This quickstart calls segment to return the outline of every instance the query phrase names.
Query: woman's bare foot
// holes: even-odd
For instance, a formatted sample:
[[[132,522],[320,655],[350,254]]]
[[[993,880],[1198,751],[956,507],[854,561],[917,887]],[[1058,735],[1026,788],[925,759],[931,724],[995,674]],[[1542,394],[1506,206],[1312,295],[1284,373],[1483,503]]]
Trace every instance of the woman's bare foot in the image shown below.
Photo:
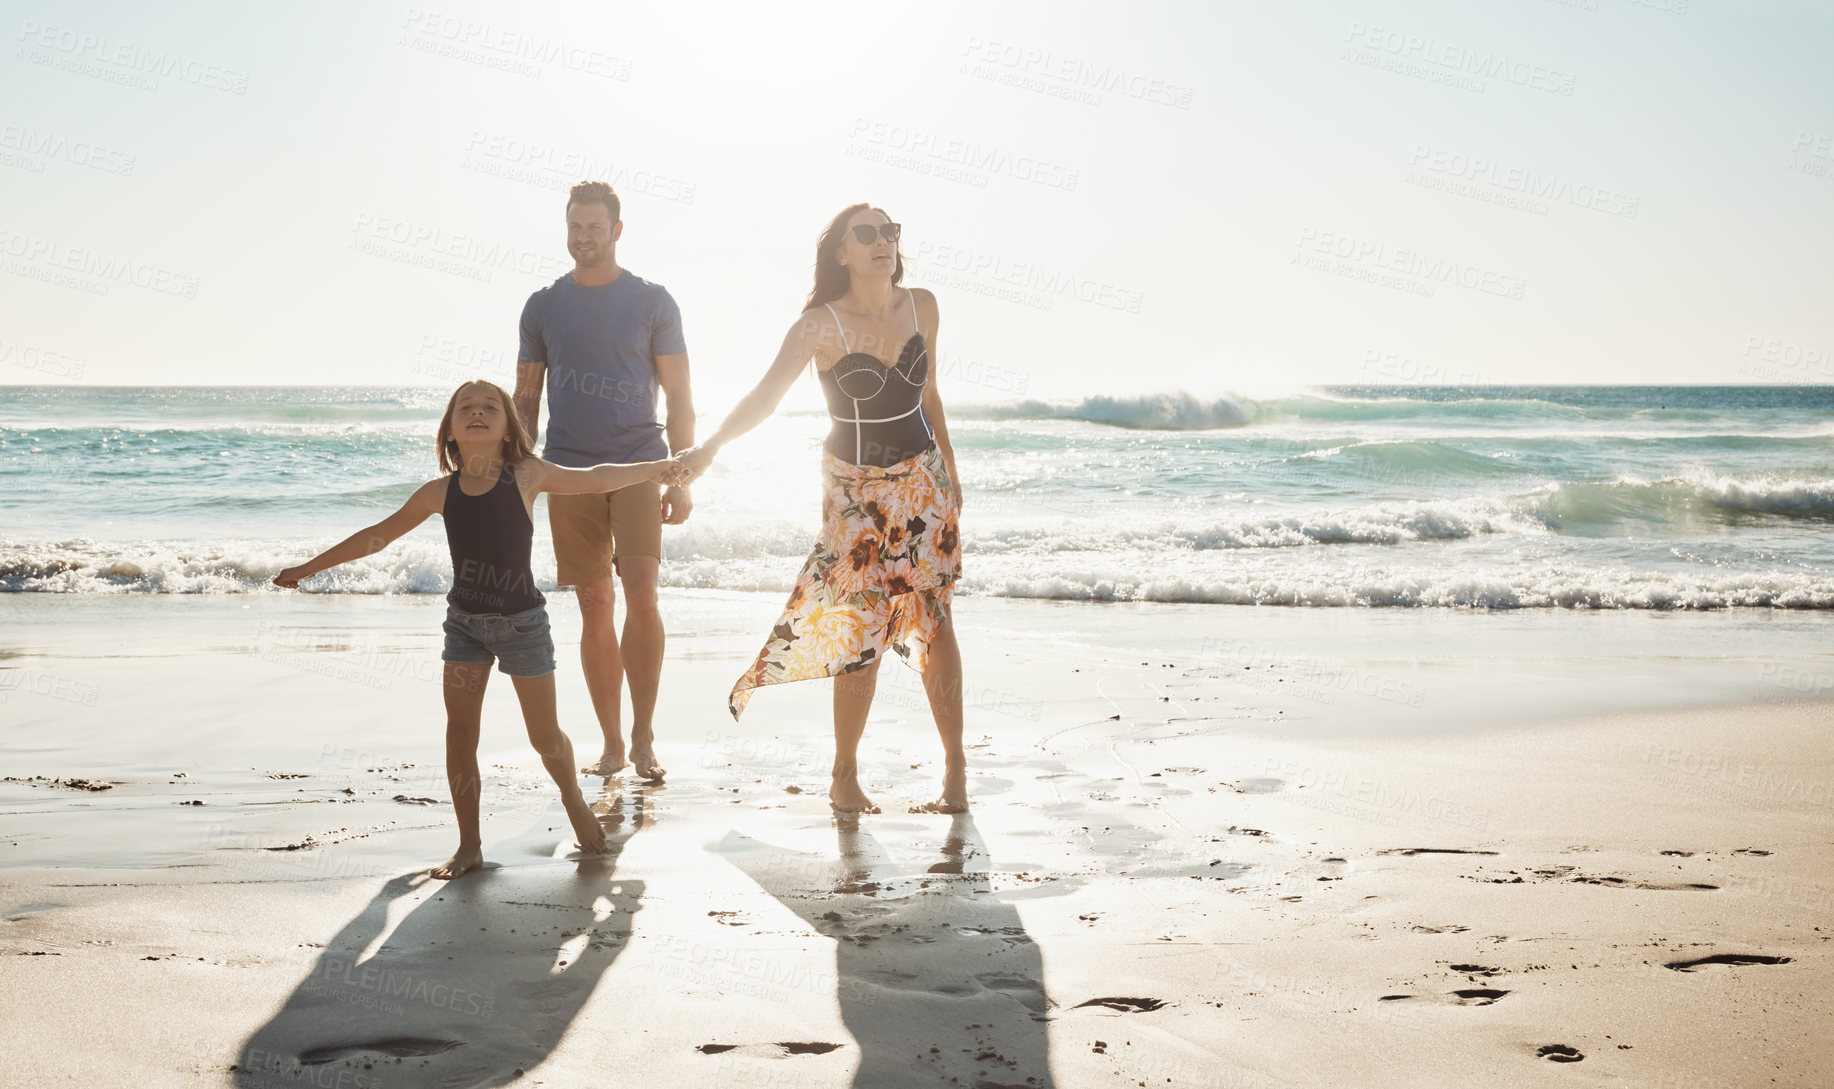
[[[572,797],[563,799],[565,808],[580,847],[584,852],[593,854],[604,853],[607,843],[604,831],[590,807],[579,793],[575,792]]]
[[[634,772],[640,779],[653,781],[663,779],[667,771],[656,760],[654,753],[648,744],[633,744],[632,755],[632,767]]]
[[[880,808],[871,801],[859,784],[857,776],[847,776],[834,778],[829,794],[833,808],[838,811],[846,813],[880,813]]]
[[[628,765],[621,744],[616,747],[607,747],[596,762],[581,769],[581,773],[586,775],[605,776],[614,775]]]
[[[451,880],[482,867],[483,861],[480,845],[461,846],[449,860],[430,870],[430,876],[436,879]]]
[[[947,768],[944,775],[941,795],[935,801],[911,807],[911,812],[944,813],[955,813],[966,812],[969,808],[967,791],[965,766]]]

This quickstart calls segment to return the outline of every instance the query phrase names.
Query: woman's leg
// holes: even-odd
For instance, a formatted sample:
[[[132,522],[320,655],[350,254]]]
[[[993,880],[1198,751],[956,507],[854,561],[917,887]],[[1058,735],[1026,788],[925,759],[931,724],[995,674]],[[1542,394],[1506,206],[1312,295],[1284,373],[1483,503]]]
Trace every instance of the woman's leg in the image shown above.
[[[863,791],[858,779],[857,751],[876,687],[876,677],[880,663],[875,660],[869,667],[835,677],[833,699],[835,749],[830,796],[834,808],[844,812],[880,812]]]
[[[560,791],[563,803],[581,848],[590,853],[604,852],[606,845],[605,835],[580,790],[572,746],[557,720],[554,673],[532,678],[511,677],[522,709],[529,739]]]
[[[430,871],[433,878],[454,879],[482,865],[479,813],[481,784],[477,754],[481,723],[481,708],[492,663],[445,662],[443,678],[446,715],[446,762],[448,782],[460,833],[459,848],[452,858]]]
[[[965,755],[963,744],[964,723],[962,663],[951,620],[944,620],[937,628],[928,645],[923,681],[944,752],[945,764],[940,798],[920,808],[933,812],[964,812],[968,808]]]

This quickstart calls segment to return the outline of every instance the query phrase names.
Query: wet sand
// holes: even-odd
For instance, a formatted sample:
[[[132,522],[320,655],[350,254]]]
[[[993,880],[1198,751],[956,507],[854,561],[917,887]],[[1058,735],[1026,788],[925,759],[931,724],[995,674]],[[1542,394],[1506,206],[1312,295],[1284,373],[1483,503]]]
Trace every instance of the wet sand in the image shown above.
[[[668,780],[586,779],[614,851],[581,858],[500,676],[486,698],[485,871],[450,884],[423,877],[456,840],[442,772],[436,598],[12,598],[0,653],[5,782],[0,782],[0,1021],[10,1082],[150,1086],[721,1085],[1191,1086],[1569,1084],[1573,1080],[1674,1087],[1823,1085],[1831,1066],[1834,934],[1834,662],[1825,618],[1782,614],[1624,615],[1077,605],[963,598],[957,612],[968,669],[972,815],[954,818],[905,812],[934,793],[938,756],[915,675],[888,665],[861,755],[882,815],[836,821],[826,806],[827,684],[764,689],[739,725],[724,714],[724,695],[776,614],[774,595],[671,593],[659,748]],[[571,652],[578,611],[554,594],[563,721],[584,760],[597,739]]]

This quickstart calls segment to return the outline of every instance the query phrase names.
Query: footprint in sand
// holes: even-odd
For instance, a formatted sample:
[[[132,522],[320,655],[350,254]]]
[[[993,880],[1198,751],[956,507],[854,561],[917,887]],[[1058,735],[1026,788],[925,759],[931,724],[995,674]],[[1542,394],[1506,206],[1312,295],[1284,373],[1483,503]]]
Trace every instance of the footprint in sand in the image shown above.
[[[1768,857],[1773,853],[1768,850],[1749,848],[1742,848],[1740,849],[1735,849],[1732,853],[1736,855],[1743,855],[1759,857]]]
[[[1692,972],[1709,965],[1773,965],[1790,963],[1793,958],[1766,955],[1744,954],[1716,954],[1711,956],[1665,963],[1665,967],[1679,972]]]
[[[1125,1013],[1157,1011],[1167,1005],[1163,1000],[1147,997],[1102,997],[1088,1000],[1078,1004],[1074,1008],[1100,1006]]]
[[[1691,857],[1696,853],[1691,851],[1674,849],[1660,851],[1660,855],[1676,857]]]
[[[709,1043],[696,1046],[696,1051],[708,1055],[734,1053],[761,1058],[782,1058],[792,1055],[823,1055],[841,1048],[844,1044],[823,1042],[778,1042],[774,1043],[734,1044]]]
[[[1452,991],[1431,1000],[1466,1006],[1480,1006],[1493,1004],[1512,992],[1505,989],[1481,988],[1467,988]],[[1392,1001],[1411,1000],[1421,996],[1405,993],[1379,996],[1378,1001],[1388,1002]]]
[[[1486,850],[1458,849],[1423,847],[1385,849],[1377,852],[1378,855],[1398,855],[1411,857],[1423,854],[1443,854],[1495,856],[1500,852]]]
[[[1669,883],[1631,882],[1618,877],[1604,876],[1574,875],[1571,880],[1575,882],[1614,887],[1621,887],[1660,891],[1711,891],[1719,889],[1716,885],[1704,883]]]
[[[1542,1045],[1536,1052],[1537,1056],[1556,1062],[1575,1062],[1582,1061],[1584,1057],[1582,1053],[1570,1046],[1559,1044]]]
[[[322,1065],[336,1060],[368,1054],[379,1054],[400,1058],[428,1056],[445,1052],[464,1046],[464,1041],[432,1038],[397,1037],[356,1044],[331,1045],[302,1051],[298,1056],[299,1063],[305,1066]]]
[[[1410,929],[1416,932],[1433,934],[1446,933],[1460,933],[1465,932],[1470,928],[1456,924],[1449,924],[1437,927],[1418,924],[1414,924]]]

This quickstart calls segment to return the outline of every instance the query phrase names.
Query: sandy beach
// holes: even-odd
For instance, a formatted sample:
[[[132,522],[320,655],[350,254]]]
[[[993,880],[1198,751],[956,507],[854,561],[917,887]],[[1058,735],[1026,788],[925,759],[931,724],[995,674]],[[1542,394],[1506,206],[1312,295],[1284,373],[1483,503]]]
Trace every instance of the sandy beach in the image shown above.
[[[973,813],[960,819],[905,812],[934,788],[936,752],[916,676],[888,666],[862,756],[883,814],[836,822],[826,806],[826,684],[789,685],[762,693],[740,725],[725,716],[723,696],[779,605],[775,594],[665,592],[671,639],[658,723],[666,783],[588,779],[614,852],[580,858],[500,677],[485,704],[485,872],[448,885],[423,877],[455,840],[441,762],[436,597],[11,598],[8,602],[1,960],[8,1084],[303,1086],[670,1085],[827,1086],[1397,1086],[1611,1084],[1676,1087],[1825,1085],[1831,1066],[1834,757],[1827,742],[1834,669],[1822,616],[1426,612],[1096,605],[965,598],[958,613],[968,671]],[[563,652],[561,718],[581,751],[595,741],[582,683]],[[563,649],[579,630],[570,594],[551,605]]]

